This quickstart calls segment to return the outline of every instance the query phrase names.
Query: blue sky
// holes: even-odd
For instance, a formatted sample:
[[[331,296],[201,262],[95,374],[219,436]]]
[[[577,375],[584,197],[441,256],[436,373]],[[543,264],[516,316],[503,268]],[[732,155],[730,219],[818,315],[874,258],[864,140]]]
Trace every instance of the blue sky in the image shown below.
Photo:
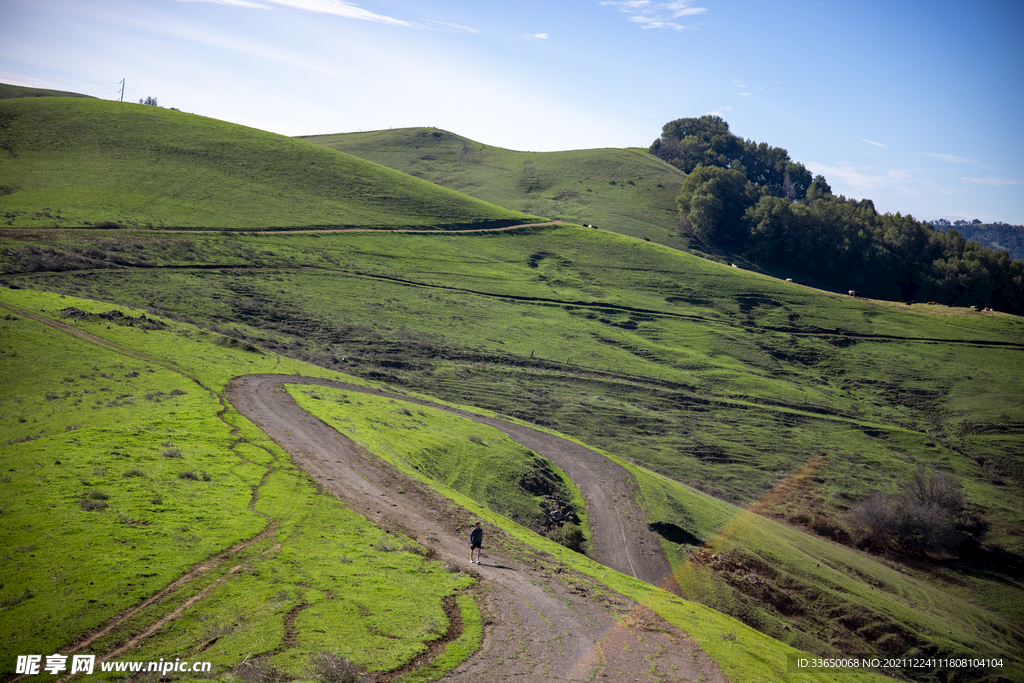
[[[558,0],[513,2],[373,0],[0,0],[0,81],[118,99],[124,77],[126,101],[154,95],[161,105],[288,135],[328,133],[411,126],[436,126],[494,146],[537,151],[650,145],[668,120],[714,113],[721,115],[737,135],[788,149],[793,159],[826,176],[836,193],[872,198],[880,210],[909,213],[919,218],[975,219],[1024,224],[1024,6],[1020,0],[963,2],[736,0]]]

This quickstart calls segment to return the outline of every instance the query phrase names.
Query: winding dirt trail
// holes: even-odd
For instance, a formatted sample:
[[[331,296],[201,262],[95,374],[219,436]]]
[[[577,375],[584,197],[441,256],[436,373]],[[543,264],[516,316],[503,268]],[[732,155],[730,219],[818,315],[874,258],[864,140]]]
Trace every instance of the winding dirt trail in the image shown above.
[[[297,464],[348,505],[382,527],[398,529],[431,549],[438,557],[467,564],[468,544],[465,539],[472,515],[367,452],[327,424],[298,407],[281,385],[288,383],[325,386],[378,395],[443,410],[493,426],[563,469],[584,495],[591,527],[594,560],[655,585],[672,588],[671,572],[657,536],[649,531],[632,494],[636,484],[629,472],[603,456],[566,439],[503,421],[416,399],[356,385],[291,375],[250,375],[233,379],[224,392],[230,403],[292,455]],[[462,682],[509,679],[525,683],[582,680],[617,681],[727,681],[727,677],[690,637],[619,595],[602,595],[586,588],[584,582],[566,580],[572,573],[550,558],[517,543],[498,528],[485,528],[485,561],[470,570],[481,578],[477,596],[486,619],[483,648],[444,679]]]
[[[636,484],[627,471],[601,455],[565,439],[501,420],[361,386],[291,375],[251,375],[233,379],[222,397],[182,372],[205,390],[225,399],[292,455],[294,462],[353,509],[384,528],[397,529],[431,549],[438,558],[455,560],[481,580],[474,591],[484,616],[484,643],[478,652],[444,679],[461,683],[502,680],[535,683],[554,681],[729,681],[716,663],[687,635],[648,610],[581,577],[545,554],[536,552],[494,527],[486,528],[484,563],[468,566],[466,534],[472,515],[441,495],[411,479],[300,408],[282,388],[283,383],[319,385],[375,394],[443,410],[496,427],[560,467],[571,477],[585,498],[591,526],[595,560],[653,584],[674,583],[657,537],[648,530],[632,494]],[[272,532],[276,525],[269,519],[267,528],[257,536],[207,559],[164,589],[121,614],[61,652],[76,652],[189,581],[220,566],[228,556]],[[109,350],[164,365],[159,361],[62,322],[5,304],[0,307]],[[101,657],[101,662],[122,654],[210,594],[212,585]],[[401,671],[376,676],[377,683],[386,683]],[[233,570],[215,583],[232,580]],[[410,670],[426,662],[414,662]]]

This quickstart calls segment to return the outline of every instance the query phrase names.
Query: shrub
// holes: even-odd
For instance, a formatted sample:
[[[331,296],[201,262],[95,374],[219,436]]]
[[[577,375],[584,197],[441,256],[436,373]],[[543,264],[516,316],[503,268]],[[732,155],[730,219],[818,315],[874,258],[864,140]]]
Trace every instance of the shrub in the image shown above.
[[[900,495],[889,496],[882,492],[874,492],[856,504],[850,513],[850,519],[859,532],[861,544],[880,550],[892,550],[913,554],[929,552],[946,553],[955,551],[968,537],[958,526],[968,527],[967,519],[963,514],[964,501],[960,485],[951,475],[944,473],[930,473],[922,467],[906,482]],[[983,532],[987,529],[982,520],[971,520],[978,522],[970,525],[973,530]]]
[[[122,477],[126,478],[141,477],[145,477],[144,473],[140,470],[136,469],[130,469],[132,470],[125,471],[122,475]]]
[[[195,472],[190,470],[178,474],[178,478],[180,479],[197,481],[200,477]]]
[[[556,527],[547,533],[548,538],[578,553],[585,553],[584,546],[586,539],[582,529],[576,524],[567,523],[560,526]]]
[[[358,668],[351,662],[337,655],[329,653],[319,653],[310,658],[304,675],[309,679],[326,683],[358,683],[362,680],[362,676]]]
[[[168,458],[182,458],[182,454],[180,450],[176,448],[171,448],[164,451],[162,455]],[[172,442],[166,442],[168,444]]]
[[[84,497],[79,500],[81,509],[85,511],[95,511],[104,509],[108,507],[107,503],[100,500],[91,500],[85,497]]]
[[[289,676],[275,667],[269,662],[265,660],[257,659],[255,660],[246,660],[234,668],[232,673],[236,676],[251,683],[273,683],[291,680]]]

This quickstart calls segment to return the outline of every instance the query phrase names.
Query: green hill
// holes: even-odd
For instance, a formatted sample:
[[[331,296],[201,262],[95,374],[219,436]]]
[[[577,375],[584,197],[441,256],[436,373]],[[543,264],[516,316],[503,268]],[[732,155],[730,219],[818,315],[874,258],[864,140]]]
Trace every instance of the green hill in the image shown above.
[[[64,97],[91,98],[92,96],[71,92],[46,89],[41,89],[0,83],[0,99],[6,99],[36,97]]]
[[[439,229],[458,227],[492,227],[528,222],[535,218],[450,191],[367,161],[290,138],[177,111],[148,106],[80,98],[30,97],[0,100],[0,225],[11,227],[74,227],[78,226],[237,229],[244,230],[359,227]]]
[[[821,654],[1006,652],[1024,641],[1024,588],[1020,581],[1021,438],[1024,361],[1021,319],[1003,314],[971,314],[941,306],[904,306],[835,295],[731,268],[622,235],[567,225],[470,236],[362,233],[332,234],[189,235],[100,231],[9,237],[4,262],[7,282],[122,304],[143,302],[154,312],[203,325],[237,340],[351,374],[520,418],[567,433],[644,468],[637,478],[650,521],[665,530],[665,545],[686,595],[744,621],[779,640]],[[976,521],[974,554],[898,555],[884,561],[859,549],[850,512],[875,490],[898,494],[920,466],[952,475],[965,492],[964,519]],[[728,522],[738,511],[721,500],[753,508],[740,526]]]
[[[643,149],[599,149],[553,152],[520,152],[482,144],[449,132],[431,128],[410,128],[371,132],[308,136],[301,139],[376,162],[492,203],[530,213],[598,227],[676,247],[685,247],[687,243],[676,231],[677,214],[675,199],[685,175]]]
[[[142,647],[147,657],[196,651],[223,637],[223,667],[253,642],[296,678],[305,637],[328,645],[348,623],[377,647],[346,639],[367,667],[394,668],[401,658],[373,659],[388,649],[366,605],[335,612],[329,629],[295,616],[303,604],[332,607],[329,580],[340,562],[354,582],[381,569],[424,574],[423,600],[393,619],[407,634],[406,654],[437,634],[429,612],[463,586],[413,552],[398,565],[370,550],[381,536],[356,514],[337,529],[361,549],[344,557],[322,547],[317,528],[340,514],[261,434],[229,409],[219,421],[221,388],[234,375],[265,371],[353,377],[500,413],[570,435],[624,461],[637,479],[637,495],[671,562],[682,593],[771,636],[732,631],[725,618],[673,598],[678,620],[719,662],[737,664],[737,680],[782,679],[781,643],[826,656],[999,657],[1005,668],[964,672],[942,665],[902,673],[918,681],[1023,679],[1024,625],[1024,458],[1024,319],[937,305],[905,305],[843,296],[719,264],[632,237],[570,224],[471,234],[255,232],[255,227],[309,227],[308,200],[321,187],[325,217],[351,210],[370,227],[481,225],[524,217],[333,150],[177,112],[117,103],[35,98],[0,102],[6,156],[0,164],[9,223],[0,257],[6,295],[0,453],[14,468],[3,481],[4,548],[1,620],[6,630],[56,652],[67,628],[37,620],[38,605],[57,606],[81,633],[164,586],[194,564],[256,534],[273,518],[281,531],[242,553],[237,576],[224,561],[151,609],[154,616],[195,595],[201,608]],[[422,133],[444,151],[435,170],[507,198],[548,207],[573,184],[599,197],[589,206],[614,223],[581,214],[580,221],[624,231],[641,225],[642,199],[681,174],[644,154],[620,150],[536,154],[491,150],[438,131],[417,129],[392,152],[402,158]],[[404,452],[424,470],[467,453],[505,454],[464,444],[479,434],[394,405],[387,420],[336,397],[318,416],[358,423],[365,448]],[[921,470],[949,477],[963,498],[939,543],[922,536],[930,527],[908,513],[872,538],[857,511],[919,513],[903,496]],[[77,223],[56,208],[78,201],[92,223],[121,196],[134,197],[136,213],[110,214],[127,226],[172,210],[219,231],[62,230]],[[454,477],[464,493],[526,519],[536,513],[498,473],[522,471],[477,464]],[[62,524],[70,519],[82,539],[112,539],[119,564],[95,548],[67,563],[60,554]],[[548,545],[543,552],[637,600],[650,592]],[[54,319],[65,305],[109,316],[110,305],[136,307],[131,328],[92,316],[38,327],[27,312]],[[97,571],[109,572],[73,602],[61,603],[63,587]],[[63,324],[96,336],[87,351],[57,334]],[[107,648],[140,628],[132,622],[99,644]],[[53,501],[38,496],[38,484],[54,489]],[[37,207],[14,211],[9,200]]]

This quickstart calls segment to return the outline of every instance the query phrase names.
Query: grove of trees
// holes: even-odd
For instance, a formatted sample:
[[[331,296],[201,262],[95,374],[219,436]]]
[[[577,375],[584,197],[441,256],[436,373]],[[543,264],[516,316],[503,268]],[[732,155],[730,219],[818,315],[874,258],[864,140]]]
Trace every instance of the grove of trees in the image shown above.
[[[729,132],[728,124],[715,115],[679,120],[668,123],[649,151],[688,173],[677,199],[681,231],[701,241],[738,252],[757,262],[793,269],[838,289],[854,289],[869,297],[894,300],[934,301],[957,306],[977,305],[1024,315],[1024,261],[1011,259],[1006,251],[997,251],[968,240],[955,229],[939,230],[906,214],[878,214],[871,199],[856,200],[834,195],[824,176],[812,176],[802,165],[790,160],[787,150],[740,139]]]

